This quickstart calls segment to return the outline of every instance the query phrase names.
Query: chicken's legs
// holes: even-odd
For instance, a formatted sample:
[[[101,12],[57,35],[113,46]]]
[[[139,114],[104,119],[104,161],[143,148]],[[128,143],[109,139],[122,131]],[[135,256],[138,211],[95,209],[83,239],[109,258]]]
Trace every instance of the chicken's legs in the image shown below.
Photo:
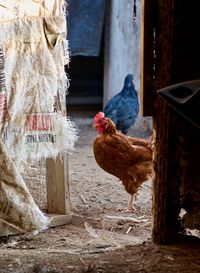
[[[129,212],[133,212],[137,209],[133,206],[133,200],[135,196],[136,198],[135,194],[131,195],[130,196],[128,202],[127,208],[124,209],[124,212],[131,213]]]

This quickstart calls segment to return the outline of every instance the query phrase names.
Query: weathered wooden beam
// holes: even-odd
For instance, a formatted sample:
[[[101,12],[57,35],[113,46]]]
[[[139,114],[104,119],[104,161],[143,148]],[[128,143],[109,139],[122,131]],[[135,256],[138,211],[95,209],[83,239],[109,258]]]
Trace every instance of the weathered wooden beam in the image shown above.
[[[200,3],[194,0],[190,6],[186,1],[160,0],[142,1],[143,5],[142,42],[142,53],[143,55],[141,73],[142,78],[141,85],[143,96],[142,100],[143,114],[150,113],[148,103],[151,99],[148,94],[148,88],[152,85],[147,80],[151,70],[151,66],[155,64],[155,81],[152,86],[157,90],[181,81],[185,81],[197,79],[199,74],[200,69],[199,54],[199,42],[197,41],[198,25],[198,14]],[[188,154],[188,162],[185,162],[185,153],[183,149],[183,140],[188,134],[192,135],[191,130],[181,131],[180,128],[187,128],[185,122],[180,120],[180,116],[160,98],[155,98],[153,105],[154,111],[153,125],[154,131],[154,163],[155,177],[153,183],[153,229],[152,233],[153,241],[159,244],[174,242],[179,233],[180,229],[179,215],[185,193],[181,187],[194,184],[194,170],[191,178],[188,173],[190,170],[190,158]],[[149,38],[148,28],[152,26],[152,21],[155,28],[155,38],[154,42],[155,48],[155,59],[151,59],[147,51],[149,47],[151,51],[151,37]],[[184,206],[188,206],[186,201]],[[192,205],[190,201],[190,210]],[[190,154],[192,149],[190,148]]]
[[[70,192],[69,179],[68,160],[68,156],[66,155],[62,157],[57,157],[55,160],[51,158],[47,159],[46,163],[47,185],[47,201],[48,213],[51,214],[69,214],[70,212]]]
[[[180,209],[179,186],[179,152],[177,148],[176,122],[173,117],[174,113],[170,111],[170,110],[164,101],[160,101],[160,115],[154,118],[154,130],[155,134],[154,155],[154,163],[155,177],[153,183],[153,200],[152,204],[153,224],[152,236],[155,243],[162,244],[170,243],[176,240],[178,233],[180,230],[179,215]]]
[[[169,243],[174,241],[178,233],[179,229],[178,215],[179,213],[179,196],[178,165],[176,150],[176,136],[175,131],[176,127],[173,115],[168,106],[162,99],[157,98],[155,102],[155,114],[153,124],[155,135],[154,163],[155,177],[153,183],[153,230],[152,234],[154,242],[160,244]],[[156,90],[171,84],[172,79],[173,61],[173,47],[175,10],[175,4],[173,0],[162,1],[160,0],[155,0],[153,9],[157,9],[157,17],[154,19],[156,23],[156,65],[155,86]]]
[[[70,214],[63,215],[55,214],[57,215],[52,214],[48,214],[47,217],[50,218],[50,222],[49,227],[53,227],[65,225],[71,223],[72,219],[72,215]]]

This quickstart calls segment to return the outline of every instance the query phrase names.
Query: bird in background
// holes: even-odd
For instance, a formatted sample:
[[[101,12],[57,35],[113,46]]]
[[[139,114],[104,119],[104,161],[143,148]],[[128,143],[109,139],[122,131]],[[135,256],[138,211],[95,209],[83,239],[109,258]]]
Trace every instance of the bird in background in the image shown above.
[[[138,95],[133,82],[133,74],[129,74],[125,77],[124,84],[124,85],[121,91],[114,96],[109,100],[108,101],[103,110],[105,114],[105,116],[109,118],[115,123],[117,130],[121,131],[123,134],[127,134],[129,128],[134,124],[139,112],[139,104]]]

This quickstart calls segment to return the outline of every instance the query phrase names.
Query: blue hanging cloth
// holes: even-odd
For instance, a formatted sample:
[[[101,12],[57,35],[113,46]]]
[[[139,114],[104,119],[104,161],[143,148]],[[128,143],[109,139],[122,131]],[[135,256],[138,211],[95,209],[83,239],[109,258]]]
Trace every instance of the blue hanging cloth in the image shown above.
[[[102,35],[103,29],[104,21],[106,6],[106,0],[70,0],[67,2],[68,6],[67,20],[68,30],[68,35],[70,55],[73,56],[79,55],[86,56],[98,56],[100,52]]]

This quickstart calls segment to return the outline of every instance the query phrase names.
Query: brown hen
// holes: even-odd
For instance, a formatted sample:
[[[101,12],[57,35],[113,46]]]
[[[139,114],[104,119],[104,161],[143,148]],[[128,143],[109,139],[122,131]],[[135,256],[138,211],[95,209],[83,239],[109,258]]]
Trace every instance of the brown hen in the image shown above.
[[[117,131],[115,124],[108,118],[106,118],[104,112],[99,112],[94,119],[94,126],[99,133],[99,135],[94,141],[93,146],[94,156],[97,163],[103,170],[119,178],[122,182],[124,186],[126,191],[131,195],[128,204],[127,209],[124,211],[130,212],[136,210],[133,206],[133,200],[134,194],[136,194],[140,185],[151,177],[153,171],[152,164],[152,151],[151,142],[140,138],[132,138],[125,135]]]

